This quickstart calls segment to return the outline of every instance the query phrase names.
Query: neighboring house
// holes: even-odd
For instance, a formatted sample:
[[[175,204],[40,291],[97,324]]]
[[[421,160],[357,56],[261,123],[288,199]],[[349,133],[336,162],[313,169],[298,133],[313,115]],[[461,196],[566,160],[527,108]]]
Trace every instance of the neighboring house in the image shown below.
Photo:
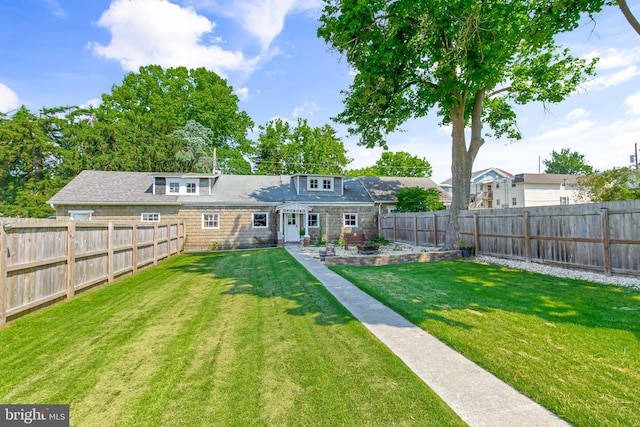
[[[524,173],[488,182],[483,185],[484,200],[479,208],[487,209],[492,208],[527,207],[584,203],[589,201],[577,198],[579,191],[577,187],[578,175],[556,174],[534,174]]]
[[[228,175],[129,172],[83,171],[48,201],[55,209],[59,219],[98,220],[132,220],[146,222],[178,220],[184,221],[187,234],[186,250],[191,251],[208,249],[213,246],[221,248],[235,248],[270,245],[301,241],[338,240],[348,232],[362,232],[374,238],[378,234],[377,217],[382,205],[390,202],[386,198],[379,200],[372,196],[365,186],[370,180],[337,176],[307,174],[270,176],[260,175]]]
[[[485,199],[486,194],[483,189],[487,184],[499,179],[503,179],[512,176],[512,174],[499,168],[489,168],[473,172],[472,173],[470,183],[470,199],[469,208],[472,209],[482,206]],[[451,195],[452,193],[452,178],[440,183],[440,187]]]

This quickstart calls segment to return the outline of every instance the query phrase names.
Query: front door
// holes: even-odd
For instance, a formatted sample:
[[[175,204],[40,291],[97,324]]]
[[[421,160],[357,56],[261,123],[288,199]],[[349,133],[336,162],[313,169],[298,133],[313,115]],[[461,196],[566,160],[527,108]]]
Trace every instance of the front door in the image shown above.
[[[285,232],[284,230],[285,238],[285,242],[300,242],[300,228],[298,214],[288,213],[285,216]]]

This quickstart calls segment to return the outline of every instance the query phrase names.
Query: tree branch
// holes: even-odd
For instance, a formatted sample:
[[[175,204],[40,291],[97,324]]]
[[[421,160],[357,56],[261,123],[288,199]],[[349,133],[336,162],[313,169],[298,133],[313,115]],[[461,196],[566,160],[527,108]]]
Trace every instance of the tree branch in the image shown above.
[[[623,14],[627,20],[636,32],[640,35],[640,24],[634,16],[628,6],[625,0],[616,0]]]

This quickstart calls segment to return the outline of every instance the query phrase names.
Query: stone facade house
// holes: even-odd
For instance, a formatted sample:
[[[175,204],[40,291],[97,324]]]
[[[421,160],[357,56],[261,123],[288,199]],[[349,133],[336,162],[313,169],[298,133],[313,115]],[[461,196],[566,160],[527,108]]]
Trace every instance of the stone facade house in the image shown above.
[[[380,178],[376,180],[328,175],[303,174],[270,176],[258,175],[227,175],[131,172],[83,171],[48,201],[54,207],[58,219],[95,220],[119,220],[153,222],[177,220],[184,221],[187,235],[186,251],[205,250],[214,247],[221,249],[255,247],[305,241],[310,242],[340,240],[347,232],[365,233],[372,238],[378,235],[378,216],[382,205],[392,203],[393,199],[387,191],[384,195],[374,188],[387,182],[385,189],[402,188],[400,180],[392,178]],[[421,182],[436,188],[440,188],[432,181],[425,177]]]

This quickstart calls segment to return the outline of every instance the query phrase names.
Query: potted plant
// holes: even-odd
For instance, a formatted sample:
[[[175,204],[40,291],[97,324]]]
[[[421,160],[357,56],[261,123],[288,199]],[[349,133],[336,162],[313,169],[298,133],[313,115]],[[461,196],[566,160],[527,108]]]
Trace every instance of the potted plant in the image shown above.
[[[473,252],[474,246],[471,242],[464,240],[459,240],[456,244],[456,248],[460,250],[462,257],[469,257],[471,256]]]

